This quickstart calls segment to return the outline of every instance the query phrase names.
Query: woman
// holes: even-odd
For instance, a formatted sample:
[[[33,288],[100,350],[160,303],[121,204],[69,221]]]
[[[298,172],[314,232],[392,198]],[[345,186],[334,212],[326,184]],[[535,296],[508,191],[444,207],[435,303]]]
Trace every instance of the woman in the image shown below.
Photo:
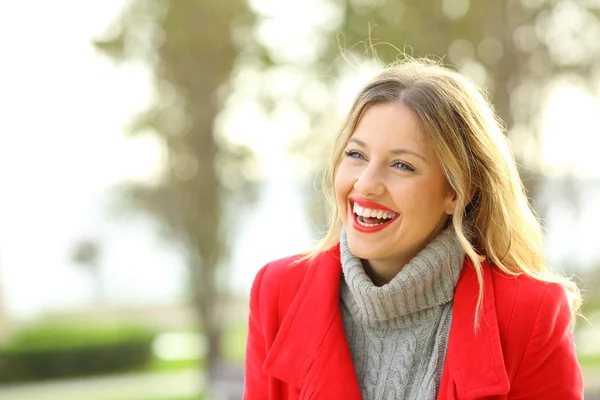
[[[545,269],[540,223],[530,208],[505,136],[488,102],[471,82],[458,74],[426,61],[409,61],[387,68],[360,91],[334,144],[325,180],[332,205],[330,228],[320,245],[311,253],[268,263],[257,275],[251,291],[245,399],[338,399],[342,400],[417,399],[582,399],[582,373],[576,359],[571,327],[580,299],[578,288],[570,281]]]

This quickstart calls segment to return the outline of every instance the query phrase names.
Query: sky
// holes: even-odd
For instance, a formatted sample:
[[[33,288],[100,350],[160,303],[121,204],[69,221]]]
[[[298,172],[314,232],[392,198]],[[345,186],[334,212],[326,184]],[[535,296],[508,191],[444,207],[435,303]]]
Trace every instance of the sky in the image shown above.
[[[121,182],[153,180],[165,155],[159,144],[150,137],[128,138],[123,131],[130,118],[148,104],[152,96],[151,77],[143,65],[129,64],[117,66],[94,50],[90,41],[102,33],[124,4],[124,0],[85,2],[78,0],[57,0],[52,2],[38,1],[0,2],[0,48],[3,52],[0,76],[0,277],[5,304],[11,313],[21,318],[33,317],[43,312],[86,305],[91,299],[91,282],[87,272],[70,261],[73,244],[80,238],[98,239],[102,246],[101,260],[112,301],[126,303],[167,302],[179,298],[186,272],[180,256],[159,242],[154,224],[146,218],[122,218],[108,211],[112,203],[111,188]],[[255,115],[253,106],[241,99],[230,113],[226,131],[235,139],[247,141],[259,154],[269,182],[256,209],[240,222],[232,264],[232,286],[241,292],[247,291],[256,271],[268,260],[305,250],[312,241],[297,187],[284,183],[291,176],[293,168],[285,152],[289,138],[278,134],[294,117],[271,122]],[[560,86],[550,100],[542,158],[548,173],[559,174],[569,167],[584,177],[600,178],[600,167],[596,153],[600,145],[600,109],[595,99],[569,86]],[[282,30],[279,39],[285,40],[285,18],[300,22],[303,9],[296,7],[292,13],[282,5],[268,0],[254,0],[256,7],[266,11],[274,3],[273,15],[286,14],[282,22],[271,22],[265,31]],[[339,101],[346,104],[371,70],[359,68],[341,82]],[[560,232],[550,237],[553,250],[571,246]],[[241,135],[237,121],[254,124],[259,135]],[[590,212],[585,217],[589,224],[600,225],[600,213]],[[286,218],[272,218],[272,211],[286,204]],[[300,40],[288,32],[288,40]],[[292,5],[292,0],[280,0]]]

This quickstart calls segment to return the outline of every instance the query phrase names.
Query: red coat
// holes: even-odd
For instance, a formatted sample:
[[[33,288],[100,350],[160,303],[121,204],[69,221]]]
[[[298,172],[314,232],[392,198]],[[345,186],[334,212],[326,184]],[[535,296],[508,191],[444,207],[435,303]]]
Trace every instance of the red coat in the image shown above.
[[[511,399],[570,400],[583,398],[582,373],[576,359],[573,339],[569,326],[571,316],[564,290],[557,285],[540,282],[524,276],[509,277],[484,263],[484,301],[479,332],[474,334],[474,316],[478,287],[474,267],[466,261],[455,291],[452,319],[447,352],[438,399],[483,399],[490,400]],[[246,359],[245,400],[361,400],[361,395],[344,331],[339,302],[339,290],[341,267],[338,247],[322,254],[311,267],[306,261],[290,266],[294,258],[278,260],[263,267],[257,275],[251,293],[249,327]]]

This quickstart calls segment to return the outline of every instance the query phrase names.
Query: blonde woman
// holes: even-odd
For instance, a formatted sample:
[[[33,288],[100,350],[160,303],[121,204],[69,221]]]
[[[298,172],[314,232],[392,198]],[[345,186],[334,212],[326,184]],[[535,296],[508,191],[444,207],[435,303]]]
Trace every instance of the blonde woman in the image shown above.
[[[319,399],[327,400],[440,399],[582,399],[582,374],[576,358],[571,328],[573,316],[580,302],[578,289],[571,281],[546,269],[540,224],[529,205],[508,142],[490,106],[476,87],[461,75],[427,61],[412,60],[389,67],[367,84],[358,94],[332,150],[325,181],[331,201],[330,228],[318,248],[308,254],[270,262],[258,272],[251,293],[244,398],[248,400]]]

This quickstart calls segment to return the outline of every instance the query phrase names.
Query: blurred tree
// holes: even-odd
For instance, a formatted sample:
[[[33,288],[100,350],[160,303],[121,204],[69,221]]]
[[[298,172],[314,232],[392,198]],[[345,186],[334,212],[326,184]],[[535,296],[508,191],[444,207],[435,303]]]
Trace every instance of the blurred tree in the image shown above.
[[[576,78],[581,87],[590,90],[592,79],[600,77],[600,25],[599,21],[600,9],[597,2],[574,0],[553,1],[549,0],[474,1],[468,0],[329,0],[328,4],[336,11],[321,26],[321,40],[315,42],[316,61],[304,69],[321,81],[333,86],[338,84],[337,80],[324,80],[324,76],[337,76],[366,60],[375,59],[386,64],[401,58],[400,51],[412,56],[432,56],[460,69],[477,83],[486,86],[498,114],[504,122],[515,146],[515,154],[521,167],[521,176],[532,200],[538,196],[537,190],[541,177],[541,143],[540,126],[544,104],[555,77],[567,75]],[[305,142],[295,145],[303,155],[322,140],[315,140],[324,129],[314,126],[324,119],[313,115],[320,114],[331,119],[331,110],[314,110],[314,96],[307,94],[313,88],[305,83],[297,93],[297,103],[312,114],[313,127],[308,129]],[[271,46],[271,57],[278,60],[281,47]],[[314,150],[307,153],[314,159]]]
[[[600,25],[592,2],[572,1],[522,0],[498,1],[440,0],[430,1],[363,1],[347,0],[345,7],[345,17],[341,26],[348,44],[365,38],[370,33],[377,42],[388,42],[400,48],[408,45],[412,47],[415,55],[435,55],[459,67],[479,84],[487,87],[496,110],[511,134],[515,135],[516,153],[520,161],[522,177],[531,196],[535,199],[540,175],[540,156],[541,144],[539,124],[549,83],[559,74],[573,73],[590,80],[595,72],[594,68],[600,60],[600,48],[598,41]],[[391,62],[396,55],[385,49],[376,53],[384,62]]]
[[[102,271],[99,264],[100,248],[96,241],[89,239],[83,239],[76,243],[72,250],[71,259],[77,264],[85,268],[90,275],[92,279],[94,291],[94,303],[99,306],[103,304],[105,300],[104,283],[102,275]]]
[[[208,375],[210,381],[221,361],[221,337],[224,319],[219,312],[220,292],[219,288],[220,276],[218,270],[227,254],[226,231],[224,212],[226,201],[233,193],[238,206],[251,198],[250,167],[251,155],[247,148],[232,145],[215,131],[215,121],[223,102],[231,89],[228,84],[235,69],[240,46],[247,52],[255,48],[247,31],[253,25],[253,16],[243,0],[230,0],[217,2],[202,0],[132,0],[102,40],[95,43],[98,48],[117,60],[142,60],[152,69],[156,94],[154,104],[133,122],[132,131],[155,135],[164,144],[168,158],[160,181],[155,184],[140,184],[127,186],[126,192],[135,206],[147,211],[161,222],[164,229],[165,237],[182,249],[189,265],[194,302],[208,346],[206,361]]]

